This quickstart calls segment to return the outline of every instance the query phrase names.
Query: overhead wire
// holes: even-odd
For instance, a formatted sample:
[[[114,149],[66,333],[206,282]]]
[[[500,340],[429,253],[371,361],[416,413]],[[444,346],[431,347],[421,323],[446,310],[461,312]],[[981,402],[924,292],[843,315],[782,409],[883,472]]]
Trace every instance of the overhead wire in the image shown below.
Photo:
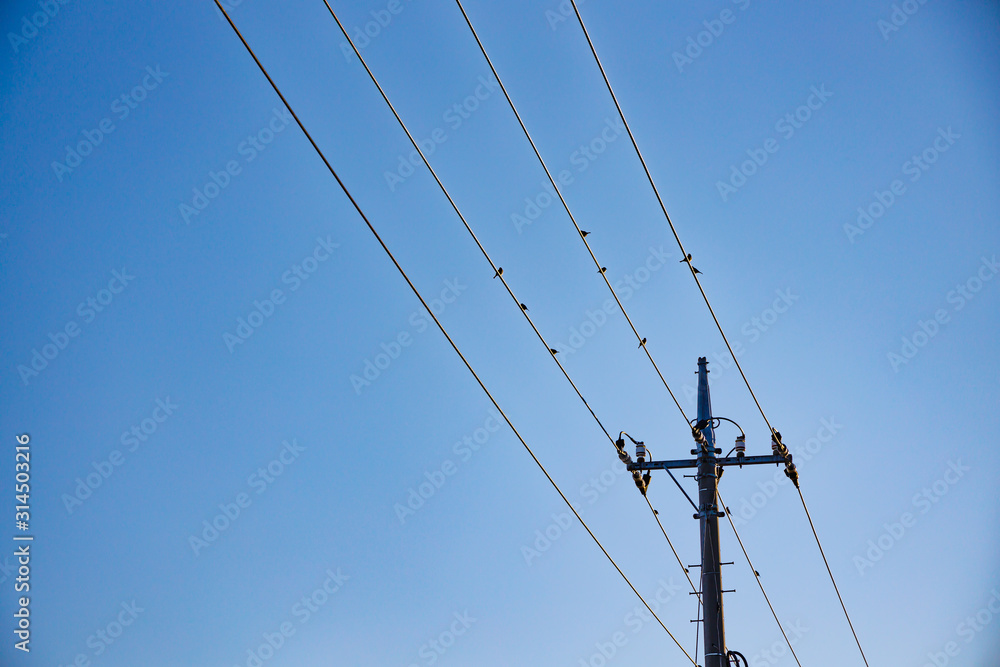
[[[569,206],[557,182],[534,141],[496,68],[461,1],[455,1],[495,79],[552,187],[582,241],[624,316],[658,376],[688,426],[690,422],[683,408],[663,375],[649,350],[646,338],[641,336],[607,276],[606,272],[592,249]],[[670,476],[697,512],[697,507],[671,472]],[[687,576],[686,567],[677,555],[669,538],[663,531],[671,549]],[[701,596],[688,577],[691,584],[701,603]],[[662,530],[662,524],[654,509],[653,511]]]
[[[494,273],[494,277],[500,280],[516,306],[546,349],[552,351],[551,347],[537,327],[528,311],[521,307],[521,302],[515,294],[501,268],[493,260],[433,167],[427,158],[422,148],[400,116],[387,94],[353,41],[345,27],[328,1],[323,0],[325,5],[383,99],[426,167],[483,256],[490,265]],[[555,354],[549,354],[606,436],[613,445],[615,440],[603,424]]]
[[[811,529],[827,570],[836,592],[844,613],[856,642],[861,653],[866,666],[868,666],[868,662],[860,643],[855,630],[832,572],[828,561],[817,533],[812,519],[800,488],[796,487],[797,489]]]
[[[639,599],[692,664],[697,664],[650,606],[583,519],[513,424],[482,380],[446,330],[377,231],[336,171],[332,166],[274,81],[219,0],[213,0],[223,14],[243,45],[325,165],[357,212],[407,284],[491,402],[504,419],[535,463],[558,494],[632,591]]]
[[[525,136],[528,140],[551,185],[594,263],[636,337],[662,383],[687,424],[689,421],[683,408],[661,372],[650,351],[645,338],[640,335],[617,293],[607,276],[605,268],[597,258],[571,210],[558,184],[541,155],[534,141],[485,48],[461,1],[455,0],[499,86],[514,114]]]
[[[701,595],[697,588],[694,585],[689,574],[688,568],[684,565],[665,530],[660,520],[658,512],[654,509],[648,497],[644,496],[645,499],[656,520],[658,525],[679,565],[680,565],[688,581],[696,595],[700,604]]]
[[[787,635],[765,590],[759,574],[751,560],[733,521],[731,514],[722,497],[717,488],[716,492],[720,503],[723,507],[727,518],[736,537],[747,562],[752,572],[764,598],[785,641],[798,666],[802,666]]]
[[[589,47],[633,146],[666,220],[699,290],[722,338],[756,406],[772,435],[780,440],[780,435],[771,424],[766,415],[726,334],[698,277],[698,273],[691,261],[691,256],[685,249],[678,233],[666,209],[665,205],[620,104],[597,52],[575,0],[570,0],[573,8]],[[842,607],[863,660],[867,666],[868,662],[854,628],[817,533],[810,517],[810,525],[813,530],[813,534]],[[796,484],[803,507],[808,517],[809,513],[801,489]]]
[[[621,119],[646,175],[677,244],[697,285],[719,331],[759,411],[772,434],[777,434],[767,418],[718,319],[707,295],[699,280],[698,275],[671,219],[629,124],[614,91],[577,7],[575,0],[571,0],[572,5],[589,46]]]
[[[377,89],[399,125],[467,231],[494,272],[494,277],[499,278],[518,310],[524,317],[546,350],[552,349],[511,287],[501,269],[494,261],[482,243],[427,157],[422,148],[389,98],[386,92],[351,37],[335,11],[327,0],[323,0],[324,4],[370,79]],[[564,366],[554,354],[549,355],[613,446],[617,447],[616,443]],[[658,515],[647,496],[643,492],[643,496],[667,543],[693,590],[697,592],[687,570],[677,552]]]

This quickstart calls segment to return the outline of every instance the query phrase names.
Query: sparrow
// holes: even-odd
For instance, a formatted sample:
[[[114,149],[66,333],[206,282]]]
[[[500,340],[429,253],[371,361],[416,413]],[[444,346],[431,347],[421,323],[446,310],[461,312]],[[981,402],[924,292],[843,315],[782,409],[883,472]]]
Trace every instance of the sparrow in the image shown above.
[[[497,271],[493,277],[494,279],[498,277],[503,275],[503,269],[502,267],[498,267]]]
[[[522,310],[523,311],[527,312],[528,310],[528,308],[525,304],[521,303],[519,304]]]
[[[647,340],[647,338],[645,337],[643,337],[640,342],[638,347],[641,348],[646,344]]]
[[[584,238],[590,234],[590,232],[581,230],[581,234]]]
[[[701,274],[702,272],[692,265],[690,264],[692,260],[692,254],[688,253],[686,257],[679,262],[683,263],[687,262],[695,274]]]
[[[557,354],[558,354],[558,350],[557,350],[553,348],[549,348],[550,353],[554,355]]]
[[[605,268],[607,267],[600,267],[599,272],[600,273],[605,273],[607,269]]]

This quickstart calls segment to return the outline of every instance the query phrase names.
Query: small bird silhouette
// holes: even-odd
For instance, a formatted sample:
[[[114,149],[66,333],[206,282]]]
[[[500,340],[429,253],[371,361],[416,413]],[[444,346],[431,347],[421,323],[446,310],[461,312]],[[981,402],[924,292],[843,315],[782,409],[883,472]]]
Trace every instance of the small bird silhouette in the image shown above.
[[[557,354],[558,354],[559,351],[553,348],[549,348],[550,353],[554,355]]]
[[[691,264],[692,258],[692,254],[688,253],[684,259],[680,260],[680,263],[684,263],[687,262],[695,274],[701,274],[703,273]]]
[[[590,234],[590,232],[581,230],[581,234],[584,238]]]
[[[503,275],[503,269],[502,267],[498,267],[497,271],[493,277],[494,279],[498,277]]]
[[[519,304],[522,310],[523,311],[527,312],[528,310],[528,308],[525,304],[521,303]]]
[[[647,338],[645,337],[643,337],[640,342],[638,347],[640,348],[644,346],[646,344],[647,340]]]
[[[602,266],[599,270],[599,273],[605,273],[607,269],[605,269],[607,268]]]

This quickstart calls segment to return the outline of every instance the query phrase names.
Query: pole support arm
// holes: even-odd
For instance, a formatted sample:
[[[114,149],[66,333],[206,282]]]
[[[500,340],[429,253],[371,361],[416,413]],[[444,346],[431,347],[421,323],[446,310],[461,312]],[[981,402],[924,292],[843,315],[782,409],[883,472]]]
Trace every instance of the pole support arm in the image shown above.
[[[631,471],[642,470],[672,469],[683,468],[696,468],[698,464],[698,459],[688,459],[684,460],[648,461],[627,464],[627,469]],[[716,458],[716,464],[721,466],[740,465],[769,464],[780,465],[786,463],[785,457],[777,455],[770,455],[766,456],[752,456],[720,458]]]

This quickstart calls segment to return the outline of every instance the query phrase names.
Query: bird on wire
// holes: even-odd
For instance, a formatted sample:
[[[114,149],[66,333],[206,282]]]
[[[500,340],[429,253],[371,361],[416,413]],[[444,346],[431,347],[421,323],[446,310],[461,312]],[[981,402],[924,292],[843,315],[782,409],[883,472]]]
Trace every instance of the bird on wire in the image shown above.
[[[647,338],[645,337],[643,337],[640,342],[638,347],[641,348],[646,344],[647,340]]]
[[[599,270],[599,273],[603,274],[607,271],[606,267],[601,266]]]
[[[522,310],[523,311],[527,312],[528,311],[528,307],[523,303],[521,303],[519,304]]]
[[[695,274],[699,274],[703,273],[691,264],[692,258],[692,254],[688,253],[686,257],[679,262],[682,263],[688,263],[688,264]]]
[[[550,353],[554,355],[558,354],[559,351],[553,348],[549,348]]]
[[[590,234],[590,232],[581,230],[580,232],[582,236],[584,238]]]
[[[503,275],[503,268],[499,266],[493,278],[495,279],[498,277]]]

